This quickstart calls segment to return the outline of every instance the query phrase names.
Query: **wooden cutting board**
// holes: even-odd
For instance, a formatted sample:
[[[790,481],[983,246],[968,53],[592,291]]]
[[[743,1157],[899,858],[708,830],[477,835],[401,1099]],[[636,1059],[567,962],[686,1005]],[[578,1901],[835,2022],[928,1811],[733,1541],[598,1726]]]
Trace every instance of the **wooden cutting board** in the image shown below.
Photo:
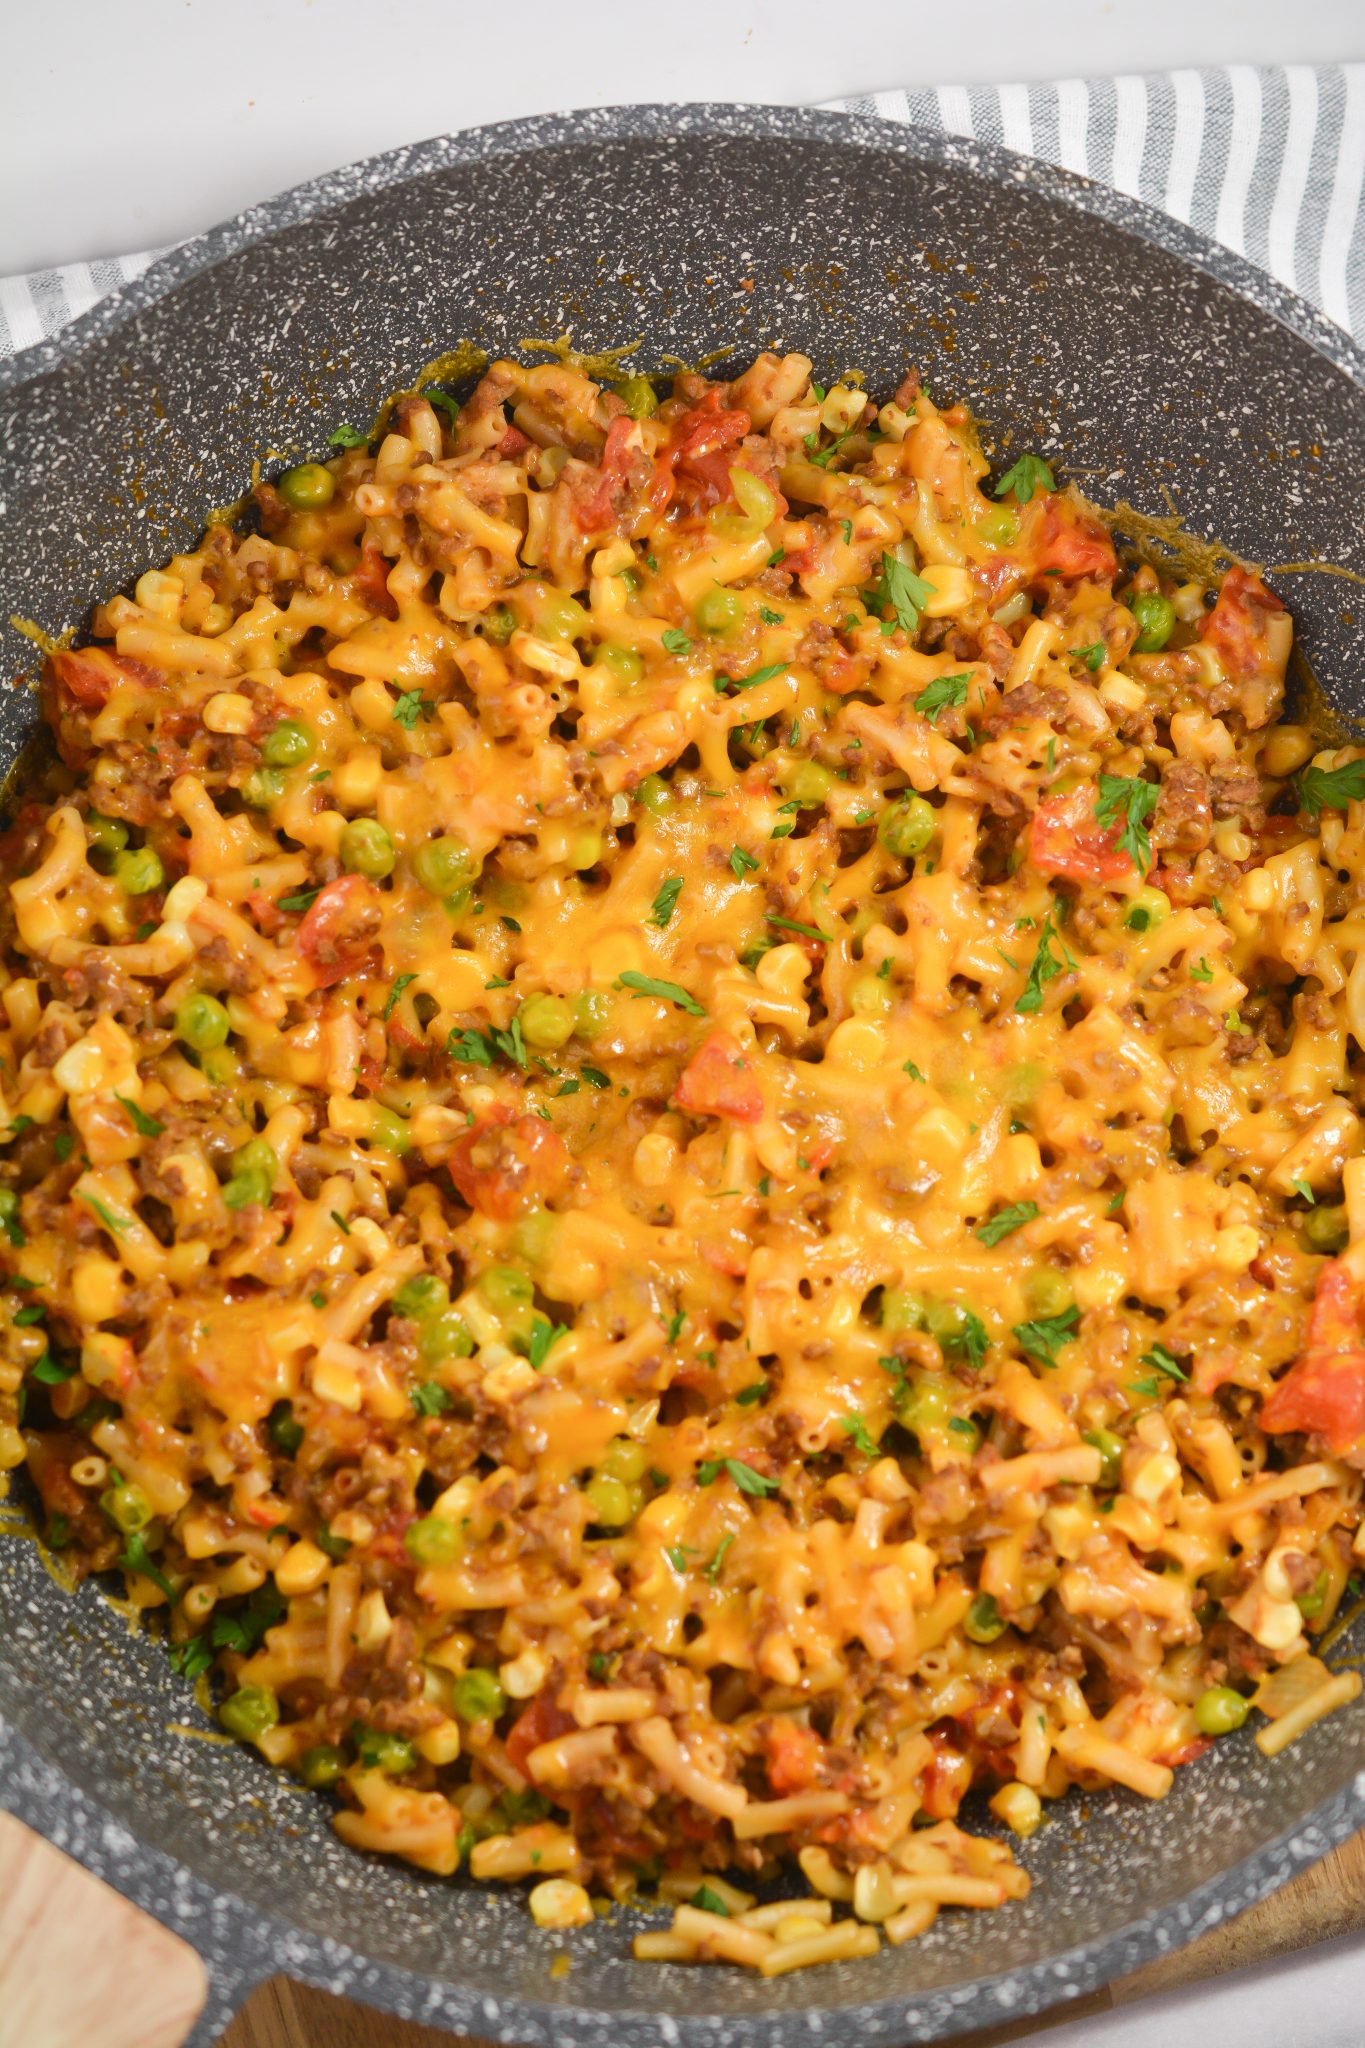
[[[0,1814],[0,2048],[178,2048],[203,2001],[204,1972],[194,1951],[14,1821]],[[1100,2014],[1152,1994],[1274,1958],[1365,1926],[1365,1835],[1364,1831],[1267,1900],[1188,1947],[1061,2008],[1048,2018],[963,2037],[958,2048],[1002,2048],[1056,2022]],[[279,1978],[261,1987],[223,2037],[218,2048],[481,2048]]]

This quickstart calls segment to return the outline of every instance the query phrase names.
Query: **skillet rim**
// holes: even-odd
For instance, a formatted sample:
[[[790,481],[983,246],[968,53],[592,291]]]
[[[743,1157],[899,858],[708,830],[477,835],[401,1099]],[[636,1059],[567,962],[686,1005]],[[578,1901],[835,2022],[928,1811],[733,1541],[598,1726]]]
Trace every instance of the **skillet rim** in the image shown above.
[[[370,1957],[347,1943],[302,1929],[209,1882],[135,1835],[0,1719],[0,1804],[193,1944],[210,1972],[209,1999],[186,2048],[206,2048],[254,1984],[279,1971],[415,2020],[544,2048],[602,2048],[602,2023],[611,2025],[613,2048],[657,2048],[658,2041],[704,2048],[790,2048],[798,2030],[834,2021],[850,2040],[894,2042],[913,2023],[917,2041],[943,2040],[982,2024],[1032,2015],[1178,1947],[1257,1900],[1365,1823],[1365,1769],[1329,1796],[1308,1817],[1169,1905],[1139,1916],[1102,1939],[948,1990],[822,2008],[816,1979],[804,2011],[731,2014],[694,2010],[677,2019],[638,2008],[616,2011],[514,1998],[491,2000],[450,1981]],[[626,105],[534,116],[437,137],[347,165],[295,186],[180,245],[38,346],[0,362],[0,394],[20,395],[189,281],[268,235],[323,218],[354,200],[461,165],[585,143],[714,136],[774,142],[811,141],[892,155],[1026,188],[1048,202],[1073,207],[1156,247],[1268,315],[1365,394],[1365,350],[1325,315],[1250,262],[1149,205],[1090,179],[997,146],[867,115],[777,105]]]
[[[885,151],[1033,188],[1044,198],[1075,206],[1158,247],[1266,312],[1365,391],[1365,350],[1337,323],[1255,264],[1166,213],[1100,182],[994,144],[871,116],[773,104],[649,102],[536,115],[434,137],[335,168],[246,209],[159,256],[140,277],[119,287],[50,337],[0,362],[0,394],[17,390],[61,366],[190,279],[248,246],[254,240],[318,217],[352,200],[474,160],[577,143],[711,134],[749,139],[825,141]]]

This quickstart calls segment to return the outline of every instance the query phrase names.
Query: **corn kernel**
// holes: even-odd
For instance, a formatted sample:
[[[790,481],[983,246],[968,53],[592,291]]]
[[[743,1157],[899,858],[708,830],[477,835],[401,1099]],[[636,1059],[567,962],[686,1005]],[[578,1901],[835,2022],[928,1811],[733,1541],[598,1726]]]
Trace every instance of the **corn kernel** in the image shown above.
[[[184,581],[179,577],[160,570],[149,570],[140,577],[135,586],[135,600],[143,610],[169,623],[178,623],[185,595]]]
[[[26,1449],[20,1430],[7,1423],[0,1423],[0,1472],[13,1470],[24,1464]]]
[[[124,1297],[124,1272],[118,1262],[98,1256],[81,1257],[73,1266],[71,1277],[73,1305],[79,1320],[85,1324],[95,1324],[112,1319],[120,1313]]]
[[[357,1607],[353,1628],[353,1639],[357,1649],[364,1655],[380,1647],[392,1632],[393,1622],[382,1591],[375,1589],[365,1595]]]
[[[362,1403],[362,1392],[359,1376],[354,1367],[341,1360],[328,1358],[320,1353],[312,1367],[312,1388],[317,1397],[354,1413],[360,1410]]]
[[[1267,738],[1262,753],[1262,766],[1267,774],[1274,777],[1285,777],[1293,774],[1311,758],[1315,744],[1312,734],[1306,727],[1285,725],[1273,729]]]
[[[853,1898],[854,1912],[860,1920],[874,1924],[887,1920],[895,1910],[896,1902],[893,1880],[889,1867],[882,1863],[861,1866],[854,1875]]]
[[[666,1182],[676,1162],[677,1148],[674,1142],[666,1133],[656,1132],[645,1135],[637,1144],[633,1157],[633,1170],[636,1181],[643,1187],[658,1187]]]
[[[349,1544],[364,1546],[369,1543],[375,1534],[374,1525],[370,1518],[358,1509],[344,1510],[333,1517],[330,1524],[330,1532]]]
[[[443,1766],[455,1762],[461,1753],[461,1736],[459,1722],[452,1718],[444,1721],[416,1737],[415,1746],[425,1760],[437,1766]]]
[[[322,1550],[305,1538],[293,1543],[275,1569],[275,1581],[280,1593],[287,1597],[307,1594],[315,1590],[327,1576],[331,1568],[330,1560]]]
[[[978,600],[970,571],[965,567],[939,563],[923,565],[922,574],[932,593],[923,607],[924,615],[933,619],[955,615],[966,610]]]
[[[1258,1231],[1250,1224],[1231,1225],[1219,1231],[1215,1237],[1213,1254],[1214,1262],[1221,1271],[1234,1274],[1244,1272],[1259,1252],[1260,1240]]]
[[[372,803],[378,791],[382,774],[382,761],[377,747],[365,746],[355,749],[333,768],[331,783],[333,792],[340,804],[347,808],[358,808]]]
[[[202,711],[202,723],[210,731],[218,734],[242,736],[249,732],[254,718],[254,709],[251,699],[237,692],[226,691],[216,693],[207,700]]]
[[[593,1917],[591,1901],[585,1888],[570,1880],[552,1877],[533,1887],[528,1901],[532,1917],[539,1927],[560,1930],[575,1928],[590,1923]]]
[[[825,1059],[861,1071],[866,1071],[878,1065],[885,1058],[886,1040],[884,1028],[872,1019],[850,1017],[836,1026],[827,1043]]]
[[[991,1811],[1018,1836],[1027,1839],[1042,1825],[1042,1807],[1038,1794],[1030,1787],[1016,1781],[999,1788],[989,1802]]]

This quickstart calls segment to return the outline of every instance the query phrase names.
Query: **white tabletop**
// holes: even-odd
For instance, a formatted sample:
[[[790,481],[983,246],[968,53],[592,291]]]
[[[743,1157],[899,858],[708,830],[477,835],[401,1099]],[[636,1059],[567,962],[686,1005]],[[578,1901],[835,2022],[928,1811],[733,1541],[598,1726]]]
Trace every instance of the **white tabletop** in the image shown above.
[[[570,7],[561,0],[521,0],[515,12],[428,0],[120,0],[32,0],[8,13],[0,82],[0,274],[171,243],[315,173],[404,142],[494,120],[583,105],[666,99],[803,103],[895,85],[1010,81],[1227,63],[1337,62],[1361,56],[1365,41],[1359,0],[1321,0],[1289,9],[1279,0],[1058,0],[1041,10],[1013,0],[960,0],[935,15],[901,0],[863,0],[855,10],[816,0],[696,0],[671,14],[626,5]],[[1193,2040],[1208,2048],[1360,2048],[1365,1987],[1365,1940],[1338,1941],[1284,1963],[1049,2031],[1046,2048],[1162,2048]]]
[[[67,0],[14,0],[0,39],[0,274],[156,246],[184,237],[313,174],[407,141],[514,116],[592,104],[664,99],[802,103],[894,85],[1012,81],[1226,63],[1336,62],[1365,54],[1365,20],[1358,0],[1323,0],[1292,8],[1273,0],[1057,0],[1040,9],[1014,0],[963,0],[929,13],[905,0],[866,0],[847,8],[815,0],[695,0],[679,10],[524,0],[514,9],[438,0]]]

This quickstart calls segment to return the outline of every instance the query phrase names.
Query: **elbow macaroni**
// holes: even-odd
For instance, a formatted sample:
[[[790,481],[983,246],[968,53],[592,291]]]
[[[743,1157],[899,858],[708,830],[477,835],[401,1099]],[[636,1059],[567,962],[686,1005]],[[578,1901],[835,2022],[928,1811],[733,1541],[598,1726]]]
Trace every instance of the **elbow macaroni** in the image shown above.
[[[222,1675],[224,1726],[336,1796],[343,1839],[435,1871],[535,1883],[536,1924],[567,1930],[662,1861],[675,1921],[636,1952],[784,1971],[912,1938],[944,1907],[998,1907],[1028,1888],[1008,1849],[956,1826],[973,1785],[1022,1840],[1073,1782],[1159,1797],[1265,1671],[1301,1659],[1356,1590],[1365,1441],[1360,1056],[1365,766],[1277,723],[1289,621],[1256,576],[1232,570],[1211,606],[1120,563],[1097,515],[1030,456],[990,495],[972,421],[908,383],[878,411],[850,381],[819,392],[805,358],[763,356],[733,384],[602,385],[578,361],[493,365],[463,408],[402,398],[383,437],[259,488],[257,534],[224,527],[96,612],[92,645],[51,656],[44,703],[64,764],[8,830],[0,1073],[9,1121],[0,1190],[0,1467],[29,1464],[50,1545],[167,1614],[176,1668]],[[814,1897],[765,1907],[717,1873],[797,1853]],[[1274,1723],[1287,1739],[1360,1686],[1329,1674]]]

